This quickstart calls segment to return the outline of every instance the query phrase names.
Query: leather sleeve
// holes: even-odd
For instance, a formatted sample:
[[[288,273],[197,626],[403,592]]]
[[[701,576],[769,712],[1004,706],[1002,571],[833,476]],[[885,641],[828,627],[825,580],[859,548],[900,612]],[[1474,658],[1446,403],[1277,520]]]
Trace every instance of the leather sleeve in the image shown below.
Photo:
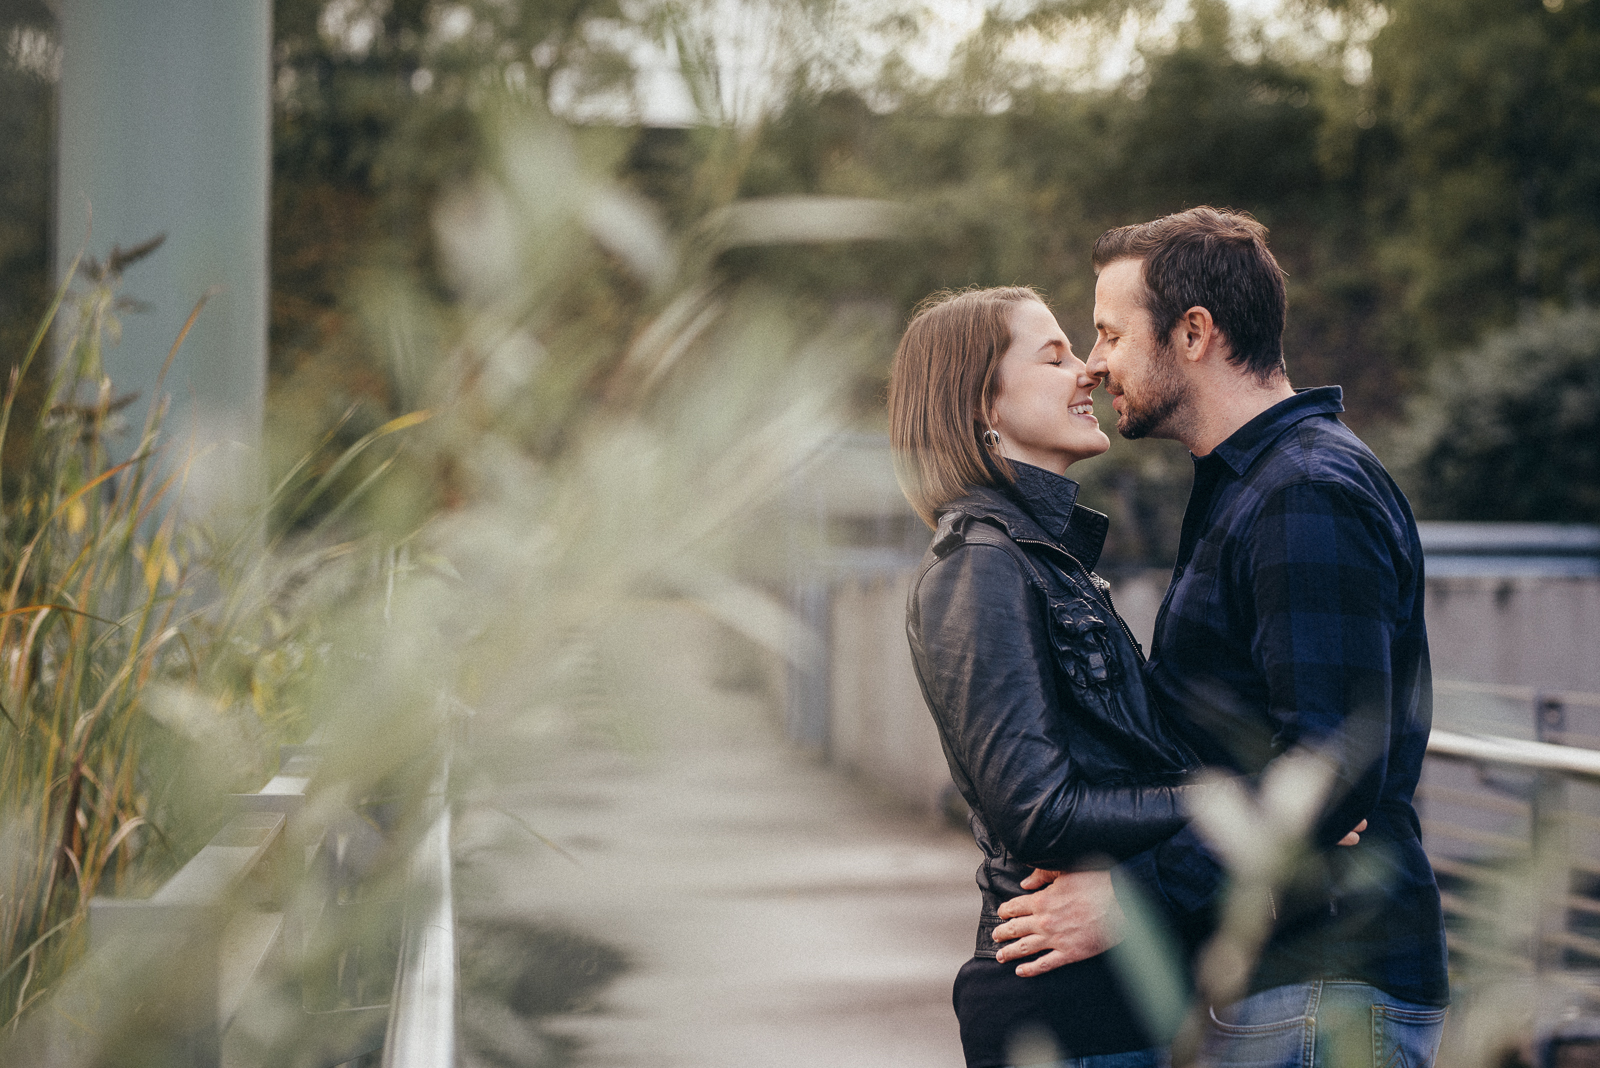
[[[990,833],[1018,859],[1037,868],[1070,868],[1096,856],[1121,860],[1158,844],[1188,823],[1182,797],[1191,787],[1092,786],[1084,781],[1070,751],[1067,718],[1082,712],[1064,702],[1055,682],[1053,649],[1041,599],[1023,574],[1022,566],[1004,547],[964,543],[931,564],[913,590],[908,627],[914,664],[957,780]]]

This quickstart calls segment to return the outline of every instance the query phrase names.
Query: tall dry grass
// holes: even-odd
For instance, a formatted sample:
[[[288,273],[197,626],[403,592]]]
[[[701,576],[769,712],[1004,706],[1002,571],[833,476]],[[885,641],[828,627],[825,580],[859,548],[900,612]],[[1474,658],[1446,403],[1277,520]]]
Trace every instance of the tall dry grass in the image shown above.
[[[178,507],[186,467],[161,440],[162,404],[153,405],[143,426],[123,426],[122,412],[131,397],[118,392],[106,369],[106,354],[131,303],[121,293],[122,270],[155,246],[75,265],[11,378],[0,413],[0,439],[23,443],[29,453],[6,466],[14,475],[0,489],[0,822],[0,1024],[11,1025],[44,996],[83,947],[88,899],[97,893],[125,893],[147,888],[179,863],[206,827],[173,828],[172,819],[184,787],[151,774],[152,752],[173,746],[172,729],[150,714],[144,697],[158,679],[201,676],[203,650],[218,630],[198,616],[191,593],[194,571],[207,563],[208,547],[185,525]],[[12,429],[20,385],[44,354],[52,328],[65,337],[61,356],[33,426]],[[243,749],[234,759],[259,765],[260,749]],[[202,299],[173,345],[174,354],[201,310]]]

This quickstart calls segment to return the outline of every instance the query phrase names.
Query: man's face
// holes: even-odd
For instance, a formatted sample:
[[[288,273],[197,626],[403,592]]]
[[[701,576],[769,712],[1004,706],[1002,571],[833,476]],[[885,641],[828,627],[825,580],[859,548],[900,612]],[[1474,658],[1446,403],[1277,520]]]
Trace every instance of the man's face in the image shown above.
[[[1190,388],[1168,339],[1156,337],[1144,299],[1143,260],[1124,259],[1111,262],[1100,273],[1096,287],[1094,317],[1098,337],[1086,365],[1089,373],[1101,378],[1118,415],[1117,429],[1125,439],[1148,437],[1176,438],[1183,409],[1189,399]]]

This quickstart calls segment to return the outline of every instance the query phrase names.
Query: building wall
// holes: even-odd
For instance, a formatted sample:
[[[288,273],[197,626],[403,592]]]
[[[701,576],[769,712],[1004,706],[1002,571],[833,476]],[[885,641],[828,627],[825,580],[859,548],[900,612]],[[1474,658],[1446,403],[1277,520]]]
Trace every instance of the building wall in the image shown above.
[[[1461,576],[1429,579],[1426,610],[1435,676],[1472,682],[1527,686],[1540,689],[1600,692],[1600,579],[1591,577],[1523,577]]]
[[[268,208],[271,99],[272,4],[266,0],[76,0],[50,6],[58,13],[64,59],[59,88],[55,268],[65,273],[80,252],[105,263],[114,246],[128,250],[164,233],[165,245],[128,268],[122,294],[143,304],[140,314],[122,316],[120,338],[105,359],[118,394],[133,398],[123,417],[134,432],[111,439],[112,450],[126,455],[137,448],[148,409],[165,395],[171,400],[163,425],[166,462],[183,471],[183,506],[201,516],[220,506],[253,508],[260,483],[257,460],[266,389]],[[207,302],[186,337],[182,332],[191,311],[203,298]]]
[[[1535,736],[1531,703],[1520,696],[1477,692],[1450,683],[1480,684],[1600,694],[1600,578],[1450,576],[1428,580],[1427,610],[1436,689],[1436,726],[1531,738]],[[918,689],[904,635],[904,607],[910,572],[843,577],[833,584],[829,615],[829,754],[833,760],[903,801],[934,811],[949,778],[936,732]],[[1146,650],[1169,573],[1153,570],[1124,576],[1112,586],[1115,603]],[[1600,744],[1600,704],[1567,703],[1565,730],[1578,742],[1592,736]]]
[[[905,635],[904,610],[911,571],[902,572],[845,579],[836,586],[831,606],[831,713],[829,754],[832,760],[905,803],[932,812],[939,808],[950,781],[941,745],[917,683]]]

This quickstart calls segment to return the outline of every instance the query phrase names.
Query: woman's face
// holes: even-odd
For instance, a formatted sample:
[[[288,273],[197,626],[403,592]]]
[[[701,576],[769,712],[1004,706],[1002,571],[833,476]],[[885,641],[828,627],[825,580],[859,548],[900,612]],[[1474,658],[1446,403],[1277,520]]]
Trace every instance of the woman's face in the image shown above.
[[[1091,393],[1097,380],[1086,373],[1084,363],[1073,354],[1071,345],[1051,311],[1041,302],[1029,300],[1015,304],[1010,319],[1012,343],[1000,359],[996,375],[996,394],[990,414],[990,425],[1001,437],[1000,451],[1009,458],[1061,474],[1075,461],[1104,453],[1110,443],[1093,412]]]

